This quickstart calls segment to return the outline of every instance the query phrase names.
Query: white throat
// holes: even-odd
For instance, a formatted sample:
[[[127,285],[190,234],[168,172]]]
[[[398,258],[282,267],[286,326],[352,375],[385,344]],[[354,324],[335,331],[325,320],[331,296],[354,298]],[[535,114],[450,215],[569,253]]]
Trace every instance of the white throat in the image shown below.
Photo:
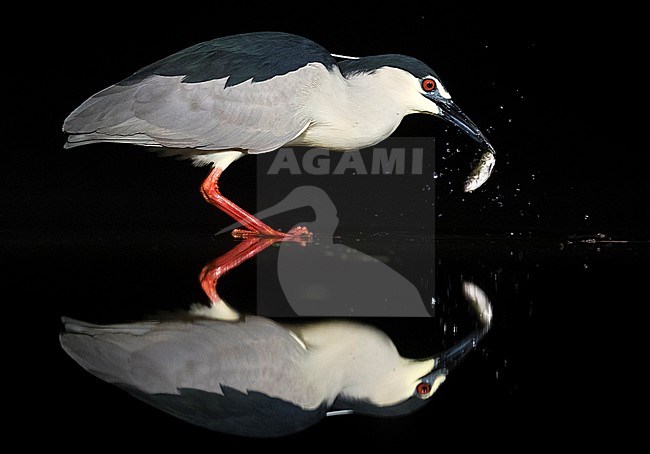
[[[420,361],[407,359],[400,356],[394,344],[386,334],[373,327],[351,322],[332,321],[294,327],[294,331],[303,342],[309,352],[308,358],[303,364],[305,377],[312,377],[310,383],[319,383],[322,387],[320,392],[330,404],[339,395],[365,400],[377,405],[391,405],[405,400],[413,394],[417,379],[430,372],[435,364],[433,359]]]
[[[352,75],[345,79],[336,67],[325,82],[316,89],[307,101],[306,111],[310,113],[311,123],[302,135],[288,145],[321,147],[338,150],[346,150],[362,148],[374,145],[392,134],[406,115],[417,112],[436,113],[437,109],[434,103],[420,95],[418,80],[405,71],[386,66],[371,73],[363,73]]]

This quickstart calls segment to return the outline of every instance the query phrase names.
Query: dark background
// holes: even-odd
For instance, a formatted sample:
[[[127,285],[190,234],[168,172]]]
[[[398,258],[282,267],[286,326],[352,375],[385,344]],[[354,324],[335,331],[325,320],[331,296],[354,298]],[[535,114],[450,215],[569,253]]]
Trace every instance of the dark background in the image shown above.
[[[638,35],[632,12],[587,10],[572,12],[544,6],[524,11],[492,7],[454,8],[437,6],[414,11],[407,7],[388,10],[375,9],[358,14],[320,7],[315,13],[277,9],[272,14],[258,9],[234,14],[226,10],[201,17],[141,20],[140,16],[118,15],[106,24],[76,14],[45,29],[24,29],[24,35],[8,36],[8,70],[4,72],[4,148],[1,179],[2,226],[13,231],[120,229],[186,229],[215,231],[229,220],[202,202],[198,187],[208,170],[147,153],[137,147],[102,145],[63,151],[64,135],[60,129],[64,118],[86,98],[149,63],[195,43],[219,36],[257,30],[281,30],[309,37],[333,52],[354,55],[405,53],[425,61],[437,71],[459,105],[482,128],[498,152],[497,169],[484,189],[470,197],[448,192],[445,181],[436,182],[438,191],[436,229],[441,232],[525,231],[646,235],[650,216],[648,206],[648,152],[633,139],[643,129],[632,92]],[[447,174],[457,188],[476,152],[471,141],[432,117],[414,115],[406,118],[394,136],[434,136],[437,141],[436,164],[439,170],[464,168]],[[255,207],[255,158],[235,162],[222,179],[224,191],[245,207]],[[447,148],[464,150],[442,162]],[[360,200],[349,208],[356,211]]]
[[[420,2],[389,10],[373,7],[357,12],[317,4],[312,11],[289,8],[266,10],[242,3],[240,12],[206,9],[188,17],[183,5],[158,19],[131,11],[107,10],[108,22],[89,15],[54,16],[47,27],[25,21],[19,32],[4,37],[3,152],[0,167],[0,228],[2,260],[2,294],[10,311],[17,311],[4,330],[17,341],[6,343],[12,363],[22,372],[18,381],[26,397],[19,410],[21,425],[38,421],[69,435],[101,438],[116,431],[108,443],[119,447],[124,439],[144,435],[143,446],[166,445],[166,436],[209,443],[214,435],[179,423],[155,410],[119,413],[119,424],[111,422],[115,404],[128,406],[132,400],[109,386],[92,398],[80,391],[98,389],[94,377],[79,378],[56,342],[61,314],[108,320],[125,311],[134,316],[151,308],[133,309],[131,301],[149,297],[169,301],[194,285],[197,266],[225,251],[211,235],[231,222],[203,201],[197,189],[208,171],[124,145],[100,145],[63,151],[62,119],[89,96],[151,62],[202,40],[249,31],[280,30],[311,38],[332,52],[353,55],[404,52],[433,66],[464,111],[484,130],[497,150],[497,169],[483,189],[469,197],[437,187],[436,229],[439,234],[508,235],[542,238],[601,232],[617,239],[647,239],[650,214],[647,145],[639,145],[635,136],[644,132],[633,107],[639,94],[631,88],[640,33],[632,9],[568,11],[546,3],[525,8],[449,7]],[[585,357],[614,347],[627,337],[610,304],[626,303],[644,294],[617,287],[621,277],[630,282],[648,266],[647,255],[632,254],[611,263],[600,257],[598,276],[577,281],[579,286],[564,294],[561,287],[573,281],[568,273],[583,266],[582,251],[573,251],[559,268],[540,252],[546,270],[535,284],[538,298],[548,303],[533,322],[516,328],[509,348],[520,359],[529,388],[519,392],[514,387],[484,401],[484,415],[457,407],[458,400],[440,397],[441,421],[431,423],[450,430],[453,424],[441,422],[446,416],[459,423],[446,440],[440,433],[409,432],[410,421],[352,424],[345,434],[385,443],[393,438],[391,429],[415,442],[433,438],[463,446],[479,437],[496,446],[515,432],[530,435],[532,440],[561,431],[571,433],[572,418],[582,418],[582,391],[606,380],[601,370],[589,370],[589,378],[556,383],[551,391],[541,369],[562,382],[569,366],[592,365]],[[224,190],[245,207],[255,206],[255,158],[236,162],[223,177]],[[442,137],[464,150],[472,144],[431,117],[413,116],[406,119],[394,135]],[[463,438],[464,419],[486,418],[486,426]],[[581,357],[574,363],[552,361],[561,347]],[[326,437],[329,421],[321,432],[308,432],[288,441],[305,443],[312,436]],[[242,296],[251,296],[253,288],[232,277]],[[538,412],[552,410],[542,404],[550,395],[556,397],[550,419]],[[467,163],[452,155],[452,163],[436,162],[456,170]],[[551,361],[542,369],[531,366],[548,353]],[[451,174],[451,182],[460,182],[461,170]],[[527,309],[516,306],[512,320]],[[477,389],[467,395],[467,402],[479,396]],[[626,264],[617,274],[611,267]]]

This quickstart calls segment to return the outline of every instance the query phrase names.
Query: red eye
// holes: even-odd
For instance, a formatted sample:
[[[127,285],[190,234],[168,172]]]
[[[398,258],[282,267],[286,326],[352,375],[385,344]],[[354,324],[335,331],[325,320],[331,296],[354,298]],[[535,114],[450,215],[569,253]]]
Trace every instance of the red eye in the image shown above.
[[[433,91],[434,90],[436,86],[436,82],[432,79],[424,79],[422,82],[422,87],[424,91],[429,92]]]
[[[416,392],[420,395],[424,395],[428,394],[431,390],[431,385],[425,382],[422,382],[417,385]]]

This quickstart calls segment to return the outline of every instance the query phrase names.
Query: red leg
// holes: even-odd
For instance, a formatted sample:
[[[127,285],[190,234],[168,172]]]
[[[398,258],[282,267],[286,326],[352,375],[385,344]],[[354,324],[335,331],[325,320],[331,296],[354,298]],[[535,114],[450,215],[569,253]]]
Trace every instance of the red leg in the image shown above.
[[[218,184],[218,180],[222,172],[221,168],[214,168],[202,184],[201,189],[202,195],[207,201],[221,210],[243,225],[248,230],[236,229],[232,232],[233,236],[240,238],[245,238],[253,236],[262,236],[280,238],[303,236],[311,237],[312,234],[304,227],[300,227],[293,229],[287,233],[280,232],[273,229],[263,222],[244,210],[222,195],[219,190]]]

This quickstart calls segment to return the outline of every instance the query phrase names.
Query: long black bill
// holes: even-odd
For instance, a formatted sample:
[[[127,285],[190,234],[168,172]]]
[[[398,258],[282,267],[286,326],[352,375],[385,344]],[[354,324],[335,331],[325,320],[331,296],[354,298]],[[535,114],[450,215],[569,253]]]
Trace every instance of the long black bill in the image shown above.
[[[443,119],[456,126],[477,142],[482,145],[493,151],[493,148],[479,129],[474,123],[452,100],[439,97],[436,100],[436,104],[440,110],[439,116]]]
[[[457,367],[468,354],[475,349],[477,345],[490,329],[492,317],[492,306],[487,296],[479,286],[466,280],[463,284],[463,290],[465,298],[471,303],[479,319],[481,326],[476,329],[456,344],[440,353],[434,357],[435,362],[433,369],[427,376],[432,382],[438,375],[446,375],[452,370]]]
[[[443,371],[447,374],[458,366],[468,354],[476,348],[478,343],[489,330],[489,324],[481,329],[476,330],[450,348],[439,354],[435,359],[435,364],[432,373],[436,375]]]
[[[463,190],[466,192],[472,192],[484,184],[491,175],[495,164],[495,150],[479,129],[459,107],[451,100],[436,94],[432,98],[439,110],[438,116],[443,119],[456,126],[473,139],[478,142],[483,150],[481,157],[474,163],[471,173],[467,176]]]

